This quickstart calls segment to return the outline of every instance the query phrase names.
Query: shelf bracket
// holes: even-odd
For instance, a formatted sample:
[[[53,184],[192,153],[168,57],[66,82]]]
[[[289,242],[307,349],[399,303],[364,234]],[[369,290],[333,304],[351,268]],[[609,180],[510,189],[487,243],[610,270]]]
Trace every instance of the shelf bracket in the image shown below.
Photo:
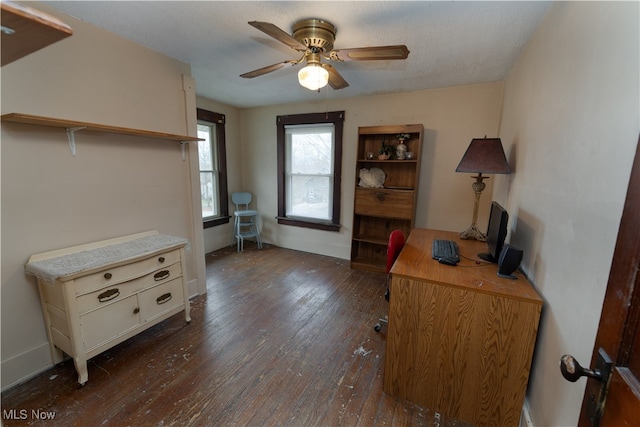
[[[77,156],[76,155],[75,132],[86,128],[86,126],[82,127],[78,127],[66,128],[66,130],[69,142],[71,152],[73,156]]]
[[[182,160],[185,161],[186,159],[186,147],[189,142],[190,141],[180,141],[181,147]]]

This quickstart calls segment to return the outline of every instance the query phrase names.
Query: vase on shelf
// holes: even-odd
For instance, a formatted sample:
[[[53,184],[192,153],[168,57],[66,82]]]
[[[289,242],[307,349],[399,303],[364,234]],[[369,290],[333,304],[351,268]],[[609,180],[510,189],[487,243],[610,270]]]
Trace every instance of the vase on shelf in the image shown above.
[[[403,139],[400,139],[398,144],[396,148],[396,158],[399,160],[404,160],[406,157],[407,148],[405,144]]]

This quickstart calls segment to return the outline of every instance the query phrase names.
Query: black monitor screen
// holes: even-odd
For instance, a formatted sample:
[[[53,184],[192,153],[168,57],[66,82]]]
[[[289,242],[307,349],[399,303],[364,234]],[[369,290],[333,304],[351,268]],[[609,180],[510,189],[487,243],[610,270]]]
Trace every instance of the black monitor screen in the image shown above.
[[[483,253],[477,255],[482,259],[490,262],[497,263],[506,237],[507,231],[508,213],[501,205],[494,201],[493,200],[491,207],[490,215],[486,237],[487,237],[488,253]]]

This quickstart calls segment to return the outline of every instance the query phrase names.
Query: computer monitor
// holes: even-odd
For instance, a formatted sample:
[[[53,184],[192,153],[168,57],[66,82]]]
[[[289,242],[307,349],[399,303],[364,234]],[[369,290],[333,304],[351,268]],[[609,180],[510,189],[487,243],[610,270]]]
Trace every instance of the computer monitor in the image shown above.
[[[487,237],[488,253],[479,253],[478,257],[484,260],[494,263],[498,263],[499,256],[504,244],[507,232],[508,213],[501,205],[494,201],[492,201],[490,215],[486,237]]]

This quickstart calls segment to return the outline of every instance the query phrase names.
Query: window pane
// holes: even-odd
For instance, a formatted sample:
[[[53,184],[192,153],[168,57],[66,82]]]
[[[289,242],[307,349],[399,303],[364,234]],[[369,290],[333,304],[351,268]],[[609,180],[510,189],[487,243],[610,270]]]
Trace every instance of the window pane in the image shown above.
[[[213,170],[213,164],[212,162],[213,158],[212,154],[211,133],[211,128],[210,126],[198,124],[197,129],[198,127],[198,138],[204,138],[204,141],[198,141],[199,157],[199,170]]]
[[[206,110],[197,108],[197,136],[205,140],[198,142],[198,159],[201,183],[201,201],[203,221],[203,227],[206,228],[229,223],[228,206],[227,171],[225,157],[225,115]]]
[[[331,220],[331,197],[330,195],[331,181],[330,177],[324,176],[293,175],[289,181],[290,185],[288,199],[290,202],[288,209],[287,215],[321,219],[326,220]]]
[[[319,125],[296,125],[287,127],[286,168],[287,179],[285,187],[286,195],[286,215],[326,221],[332,219],[332,184],[334,143],[333,136],[334,124],[323,124]]]
[[[298,133],[294,132],[291,139],[291,173],[322,174],[330,174],[332,167],[332,133],[324,131],[321,133]]]
[[[214,190],[215,188],[215,181],[213,173],[209,172],[201,172],[200,175],[201,192],[202,200],[202,214],[203,218],[217,216],[218,214],[217,198]]]

